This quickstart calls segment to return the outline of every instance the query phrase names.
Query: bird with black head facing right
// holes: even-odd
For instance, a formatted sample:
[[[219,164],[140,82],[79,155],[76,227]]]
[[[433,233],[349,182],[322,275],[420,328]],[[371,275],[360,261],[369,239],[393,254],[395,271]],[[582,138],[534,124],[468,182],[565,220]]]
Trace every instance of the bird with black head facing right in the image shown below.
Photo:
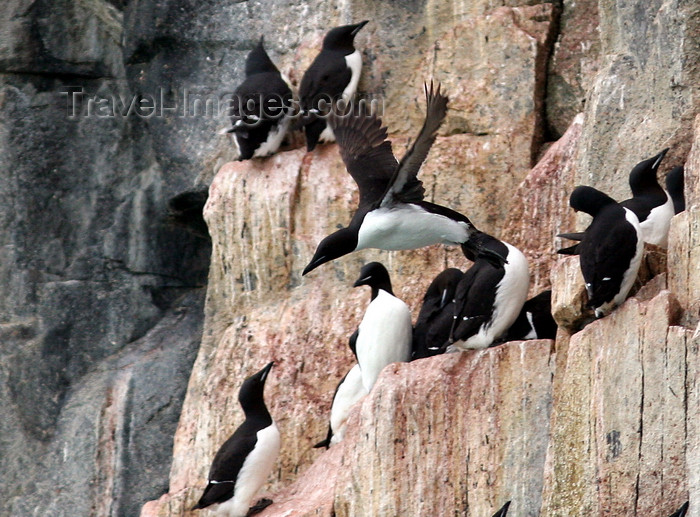
[[[667,148],[656,155],[640,162],[631,170],[629,177],[629,184],[633,197],[620,202],[621,206],[630,210],[634,213],[638,220],[642,234],[643,241],[650,244],[666,248],[668,244],[668,235],[670,227],[670,221],[674,214],[674,207],[676,203],[673,196],[662,188],[657,179],[657,172],[662,161],[669,149]],[[576,241],[581,241],[583,237],[583,232],[561,233],[558,237]],[[559,254],[570,255],[575,255],[579,253],[579,244],[557,250]],[[677,181],[677,175],[672,176],[672,182]],[[677,189],[676,184],[672,184],[672,188]]]
[[[674,214],[674,206],[672,198],[660,185],[657,178],[657,172],[662,161],[669,149],[667,148],[656,155],[637,164],[629,174],[629,184],[633,197],[619,203],[622,207],[632,210],[638,219],[644,242],[665,248],[668,244],[668,235],[670,227],[670,221]]]
[[[350,101],[356,92],[361,73],[362,61],[361,53],[354,46],[354,39],[357,34],[369,21],[364,21],[357,24],[336,27],[328,32],[323,41],[322,49],[302,77],[299,90],[299,99],[302,117],[300,121],[304,129],[308,151],[312,151],[319,142],[333,142],[335,137],[332,130],[328,127],[323,108],[324,103],[329,109],[332,103],[341,99],[346,102]]]
[[[341,156],[347,169],[359,187],[359,205],[348,226],[329,235],[320,242],[311,260],[302,273],[304,275],[323,264],[358,250],[369,248],[388,250],[404,250],[415,249],[435,244],[460,245],[465,254],[478,255],[501,269],[507,259],[492,250],[481,247],[472,237],[478,232],[467,217],[451,209],[424,200],[425,190],[417,175],[436,137],[438,130],[446,115],[448,98],[431,84],[430,89],[425,85],[426,105],[425,121],[417,137],[399,163],[394,156],[390,140],[386,140],[387,132],[378,116],[367,112],[362,104],[359,110],[344,114],[334,114],[328,119],[335,133]]]
[[[689,508],[689,501],[686,501],[678,510],[668,517],[685,517]]]
[[[507,501],[492,517],[506,517],[508,512],[509,507],[511,503],[511,501]]]
[[[262,369],[245,380],[240,388],[238,398],[246,418],[229,439],[225,441],[216,454],[209,471],[208,483],[202,496],[192,510],[207,508],[216,505],[213,509],[218,517],[244,517],[248,514],[253,497],[266,480],[273,468],[280,449],[280,433],[265,404],[263,395],[265,382],[274,362],[270,362]]]

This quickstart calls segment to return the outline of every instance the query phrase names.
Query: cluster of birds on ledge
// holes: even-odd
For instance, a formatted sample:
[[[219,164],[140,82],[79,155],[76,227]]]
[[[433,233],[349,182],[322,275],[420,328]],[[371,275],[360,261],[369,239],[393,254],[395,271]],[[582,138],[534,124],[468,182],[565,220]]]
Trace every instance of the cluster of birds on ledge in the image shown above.
[[[327,437],[315,446],[328,448],[342,440],[350,409],[370,392],[381,370],[390,363],[410,361],[452,351],[486,348],[507,341],[555,337],[557,326],[551,314],[551,291],[545,291],[527,301],[529,274],[527,259],[519,249],[475,228],[467,217],[453,209],[425,201],[423,183],[416,177],[447,113],[448,97],[432,84],[425,86],[426,117],[416,139],[400,161],[396,159],[381,120],[363,105],[354,110],[324,112],[319,106],[318,99],[350,100],[357,88],[361,66],[361,55],[354,47],[354,36],[367,22],[332,29],[323,40],[323,49],[302,78],[299,95],[301,111],[296,126],[304,128],[309,152],[321,141],[336,141],[344,164],[359,188],[359,205],[349,224],[321,240],[303,275],[334,259],[362,249],[409,250],[437,244],[458,245],[473,264],[467,271],[451,268],[440,273],[427,289],[415,327],[408,306],[394,295],[389,273],[380,262],[364,264],[353,287],[370,286],[371,299],[361,323],[348,342],[357,361],[338,385],[334,394]],[[590,214],[593,220],[584,232],[559,235],[579,242],[558,252],[579,257],[590,307],[602,318],[625,300],[637,276],[645,242],[666,248],[671,217],[684,209],[682,166],[674,168],[666,177],[667,191],[659,185],[656,174],[668,148],[635,166],[628,178],[633,197],[620,203],[590,186],[578,186],[570,195],[570,207]],[[251,508],[251,502],[273,468],[280,446],[280,433],[265,404],[263,390],[273,362],[244,381],[238,395],[246,420],[220,448],[212,463],[206,488],[194,510],[213,506],[218,516],[241,517],[259,512],[272,502],[264,498]],[[291,89],[265,51],[262,39],[246,60],[246,81],[235,91],[240,102],[234,104],[231,129],[242,160],[275,153],[292,124],[283,102],[273,114],[263,106],[267,97],[292,99]],[[506,517],[508,501],[493,517]],[[683,517],[687,504],[671,517]]]

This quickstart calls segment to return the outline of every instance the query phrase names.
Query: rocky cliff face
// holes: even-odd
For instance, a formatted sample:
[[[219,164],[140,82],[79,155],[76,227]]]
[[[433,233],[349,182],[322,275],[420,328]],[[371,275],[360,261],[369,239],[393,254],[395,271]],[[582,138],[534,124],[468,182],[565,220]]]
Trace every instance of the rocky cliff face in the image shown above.
[[[533,293],[552,285],[558,310],[571,312],[555,342],[525,342],[387,368],[372,393],[353,412],[345,442],[323,454],[309,447],[324,435],[332,389],[352,360],[345,341],[360,319],[368,297],[349,288],[362,262],[379,259],[389,267],[397,293],[417,311],[422,293],[434,275],[446,266],[467,267],[459,253],[439,247],[412,252],[362,252],[336,261],[303,278],[299,274],[320,239],[337,224],[347,221],[357,197],[333,145],[308,155],[297,149],[263,161],[225,165],[214,178],[205,212],[214,243],[206,313],[206,333],[191,379],[177,434],[169,495],[145,505],[142,516],[186,515],[204,485],[209,462],[219,444],[242,420],[235,396],[241,380],[259,364],[276,360],[266,397],[286,441],[267,490],[276,502],[261,515],[487,515],[512,498],[514,515],[668,515],[690,496],[692,512],[699,512],[691,409],[696,402],[694,370],[697,284],[690,278],[697,269],[693,208],[675,218],[667,279],[663,272],[616,313],[580,331],[580,285],[576,263],[555,257],[556,234],[577,224],[566,204],[569,190],[577,183],[595,184],[620,198],[627,197],[626,174],[637,161],[670,144],[672,151],[664,168],[687,161],[688,184],[694,182],[697,103],[697,6],[682,3],[627,6],[613,2],[518,5],[479,3],[470,8],[425,6],[410,15],[395,5],[377,13],[358,2],[337,22],[367,18],[375,20],[358,40],[368,58],[362,86],[385,97],[385,118],[398,152],[421,124],[420,80],[435,76],[445,84],[452,100],[447,122],[421,175],[431,198],[466,212],[481,228],[502,236],[524,249],[533,266]],[[294,68],[302,71],[310,53],[303,44]],[[540,158],[543,139],[562,135]]]
[[[276,502],[261,515],[489,515],[510,498],[512,515],[667,515],[690,497],[692,516],[700,516],[698,350],[697,326],[700,295],[698,180],[700,168],[700,9],[695,1],[510,1],[377,3],[360,0],[347,3],[136,1],[49,2],[22,0],[6,4],[0,34],[1,186],[0,281],[6,294],[0,301],[0,451],[2,516],[136,515],[151,516],[185,516],[200,494],[213,453],[242,420],[236,394],[242,380],[269,360],[276,360],[265,396],[284,437],[280,459],[265,490]],[[244,55],[263,32],[273,60],[297,84],[329,25],[371,19],[357,38],[365,61],[360,89],[383,100],[384,118],[399,156],[422,123],[422,81],[440,79],[452,99],[447,120],[421,174],[430,199],[467,213],[478,227],[519,245],[531,262],[533,294],[551,285],[562,326],[556,341],[520,342],[386,368],[372,392],[352,414],[345,442],[323,453],[310,446],[324,436],[333,388],[352,360],[346,340],[361,319],[369,294],[350,287],[362,263],[378,259],[388,266],[397,294],[417,312],[426,285],[445,267],[469,267],[459,250],[437,247],[411,252],[364,251],[333,262],[302,278],[300,273],[321,237],[349,218],[358,196],[333,144],[309,154],[294,148],[266,160],[232,164],[231,142],[214,134],[226,117],[202,107],[207,98],[219,98],[241,79]],[[580,303],[576,263],[555,257],[556,234],[582,224],[567,207],[568,192],[579,182],[600,187],[620,199],[627,197],[626,174],[636,162],[671,145],[661,172],[686,162],[687,211],[673,219],[667,269],[615,313],[579,331]],[[168,217],[168,203],[181,192],[209,187],[205,216],[212,248],[194,217],[182,216],[189,232]],[[159,116],[100,116],[99,99],[130,99],[157,95],[158,106],[178,107]],[[197,196],[177,198],[196,213]]]

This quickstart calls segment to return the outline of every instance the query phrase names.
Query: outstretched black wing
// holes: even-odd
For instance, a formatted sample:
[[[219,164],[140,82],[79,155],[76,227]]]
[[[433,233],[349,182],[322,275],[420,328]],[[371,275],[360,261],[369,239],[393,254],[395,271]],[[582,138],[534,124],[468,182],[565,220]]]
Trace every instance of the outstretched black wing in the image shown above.
[[[417,179],[417,175],[434,142],[439,128],[444,120],[447,110],[448,97],[440,93],[440,84],[435,90],[432,81],[429,90],[427,84],[424,85],[426,100],[426,118],[417,138],[402,159],[391,180],[382,201],[382,205],[390,203],[396,198],[404,202],[419,202],[423,200],[424,194],[424,189],[421,181]]]
[[[382,121],[376,115],[367,112],[365,105],[360,105],[359,110],[345,114],[333,113],[329,118],[329,123],[335,135],[341,156],[349,172],[357,184],[360,192],[359,206],[378,205],[387,189],[398,166],[398,163],[392,152],[391,142],[386,140],[387,134],[386,128],[382,126]]]

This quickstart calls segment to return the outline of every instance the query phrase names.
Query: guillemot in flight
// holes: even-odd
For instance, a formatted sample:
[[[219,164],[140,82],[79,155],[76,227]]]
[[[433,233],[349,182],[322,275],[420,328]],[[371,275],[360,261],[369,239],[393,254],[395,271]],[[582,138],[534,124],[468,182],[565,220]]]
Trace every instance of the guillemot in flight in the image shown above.
[[[431,82],[430,90],[425,85],[426,105],[425,121],[415,141],[399,163],[394,156],[390,141],[386,140],[387,132],[379,118],[366,112],[362,104],[358,113],[330,116],[329,121],[335,133],[341,156],[348,171],[358,185],[360,196],[358,208],[347,227],[339,229],[320,242],[313,257],[302,273],[304,275],[323,264],[357,250],[372,248],[388,250],[408,250],[436,244],[461,245],[464,254],[477,255],[501,268],[506,259],[492,250],[483,248],[471,238],[478,232],[467,217],[453,210],[424,200],[424,188],[417,175],[436,137],[438,130],[446,115],[448,98],[440,93],[440,85],[435,90]]]

